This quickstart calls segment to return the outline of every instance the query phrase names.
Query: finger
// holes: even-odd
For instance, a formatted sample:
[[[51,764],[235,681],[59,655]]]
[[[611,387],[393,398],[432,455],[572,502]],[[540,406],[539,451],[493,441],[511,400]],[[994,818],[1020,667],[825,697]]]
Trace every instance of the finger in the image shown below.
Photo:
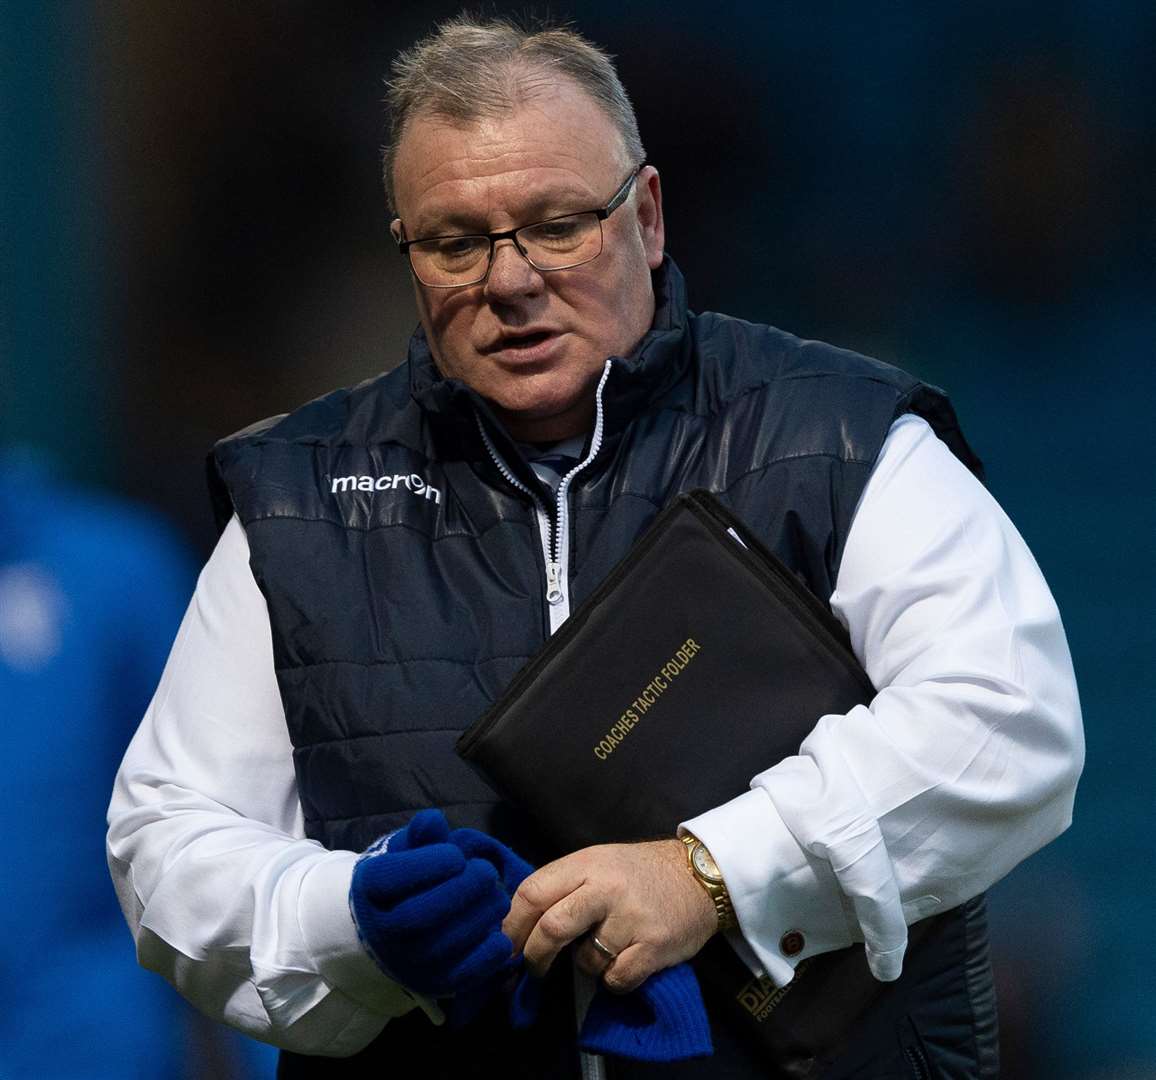
[[[509,941],[496,930],[468,954],[462,957],[450,968],[435,974],[430,974],[427,966],[423,964],[418,969],[420,974],[411,981],[412,988],[428,995],[437,997],[467,993],[485,987],[495,992],[513,969]]]
[[[468,948],[454,954],[436,955],[431,949],[431,938],[408,937],[404,944],[390,953],[388,966],[402,983],[419,992],[439,996],[473,988],[488,983],[496,990],[502,981],[519,967],[520,963],[514,956],[508,939],[494,927]]]
[[[585,865],[572,855],[547,864],[524,879],[515,891],[511,904],[511,909],[503,924],[503,930],[514,944],[516,950],[521,951],[540,918],[548,909],[581,886],[585,878]]]
[[[476,856],[486,858],[493,862],[501,859],[500,843],[489,835],[478,830],[462,826],[451,833],[449,839],[453,843],[468,856]]]
[[[521,952],[529,935],[541,914],[541,910],[536,903],[527,899],[519,887],[511,898],[511,907],[503,921],[502,930],[512,940],[515,951]]]
[[[450,833],[449,840],[469,857],[481,857],[492,863],[498,871],[508,891],[512,893],[523,880],[533,872],[533,867],[514,851],[492,836],[470,828],[459,828]]]
[[[603,927],[594,927],[577,945],[574,951],[575,964],[584,972],[596,978],[600,978],[615,960],[620,950],[608,941]],[[613,957],[607,956],[596,947],[593,940],[595,936],[616,955]]]
[[[442,811],[435,809],[427,809],[417,813],[406,828],[409,839],[409,845],[414,848],[427,845],[446,842],[450,834],[449,825]]]
[[[468,990],[493,979],[495,975],[506,970],[511,963],[512,947],[509,938],[496,929],[451,971],[450,981],[456,990]]]
[[[473,859],[468,862],[460,874],[396,904],[385,916],[384,923],[391,931],[415,931],[443,926],[475,907],[497,896],[497,903],[504,908],[505,901],[497,894],[497,873],[491,865],[483,860]],[[493,915],[495,923],[501,915]]]
[[[582,885],[546,910],[539,919],[527,938],[522,951],[529,971],[539,977],[544,976],[561,950],[605,919],[608,914],[606,896],[592,886]]]
[[[358,864],[356,872],[363,883],[370,900],[386,908],[401,897],[422,893],[460,874],[466,866],[466,857],[452,844],[439,844],[412,850],[371,856]]]
[[[495,887],[492,893],[448,924],[433,927],[423,934],[413,937],[415,952],[420,948],[430,961],[440,967],[450,967],[473,950],[492,933],[500,930],[500,921],[508,906],[508,899],[500,888]],[[514,951],[510,945],[510,955]]]
[[[388,838],[388,850],[395,852],[407,851],[432,844],[445,842],[449,835],[448,823],[440,810],[428,809],[419,812],[413,816],[407,825]]]
[[[628,946],[620,952],[612,964],[609,964],[602,976],[602,981],[608,990],[616,994],[626,994],[636,989],[651,975],[658,969],[653,951],[642,944]]]

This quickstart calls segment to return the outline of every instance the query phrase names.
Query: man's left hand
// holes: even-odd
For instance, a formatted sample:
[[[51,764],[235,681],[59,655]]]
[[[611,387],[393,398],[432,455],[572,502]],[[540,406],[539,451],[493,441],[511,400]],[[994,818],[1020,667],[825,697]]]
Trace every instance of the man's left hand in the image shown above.
[[[716,930],[719,921],[711,898],[689,873],[685,845],[677,839],[631,844],[602,845],[586,848],[544,866],[520,883],[501,929],[523,953],[529,973],[542,977],[563,947],[583,937],[574,954],[578,967],[590,974],[602,977],[608,989],[622,994],[636,989],[649,975],[695,956]],[[616,955],[613,961],[597,950],[590,934]]]

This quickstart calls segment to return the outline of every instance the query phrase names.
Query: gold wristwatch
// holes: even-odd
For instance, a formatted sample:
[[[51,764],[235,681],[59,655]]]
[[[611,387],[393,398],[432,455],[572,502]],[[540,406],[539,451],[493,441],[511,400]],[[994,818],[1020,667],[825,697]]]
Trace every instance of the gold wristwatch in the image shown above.
[[[698,838],[686,832],[680,838],[687,847],[688,863],[691,873],[708,894],[714,904],[718,918],[718,930],[729,930],[738,926],[737,921],[727,888],[717,864],[704,844]]]

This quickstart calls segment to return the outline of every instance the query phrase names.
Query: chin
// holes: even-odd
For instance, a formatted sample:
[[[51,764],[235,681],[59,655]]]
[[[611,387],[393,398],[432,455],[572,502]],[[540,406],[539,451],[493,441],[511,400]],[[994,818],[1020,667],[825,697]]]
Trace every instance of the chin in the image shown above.
[[[493,404],[511,435],[520,441],[551,441],[565,438],[587,431],[593,424],[593,402],[584,400],[587,395],[559,395],[528,398],[511,397],[504,400],[494,400]]]

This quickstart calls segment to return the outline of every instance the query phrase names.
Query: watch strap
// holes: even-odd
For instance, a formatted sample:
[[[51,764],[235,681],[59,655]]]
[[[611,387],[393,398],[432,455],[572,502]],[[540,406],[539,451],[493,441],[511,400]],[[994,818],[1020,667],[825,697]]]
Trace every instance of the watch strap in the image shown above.
[[[695,879],[711,898],[718,917],[718,929],[724,931],[736,928],[738,924],[728,890],[724,882],[715,882],[704,877],[695,866],[694,859],[695,849],[701,846],[705,849],[705,845],[691,833],[684,833],[679,838],[686,845],[689,869]]]

